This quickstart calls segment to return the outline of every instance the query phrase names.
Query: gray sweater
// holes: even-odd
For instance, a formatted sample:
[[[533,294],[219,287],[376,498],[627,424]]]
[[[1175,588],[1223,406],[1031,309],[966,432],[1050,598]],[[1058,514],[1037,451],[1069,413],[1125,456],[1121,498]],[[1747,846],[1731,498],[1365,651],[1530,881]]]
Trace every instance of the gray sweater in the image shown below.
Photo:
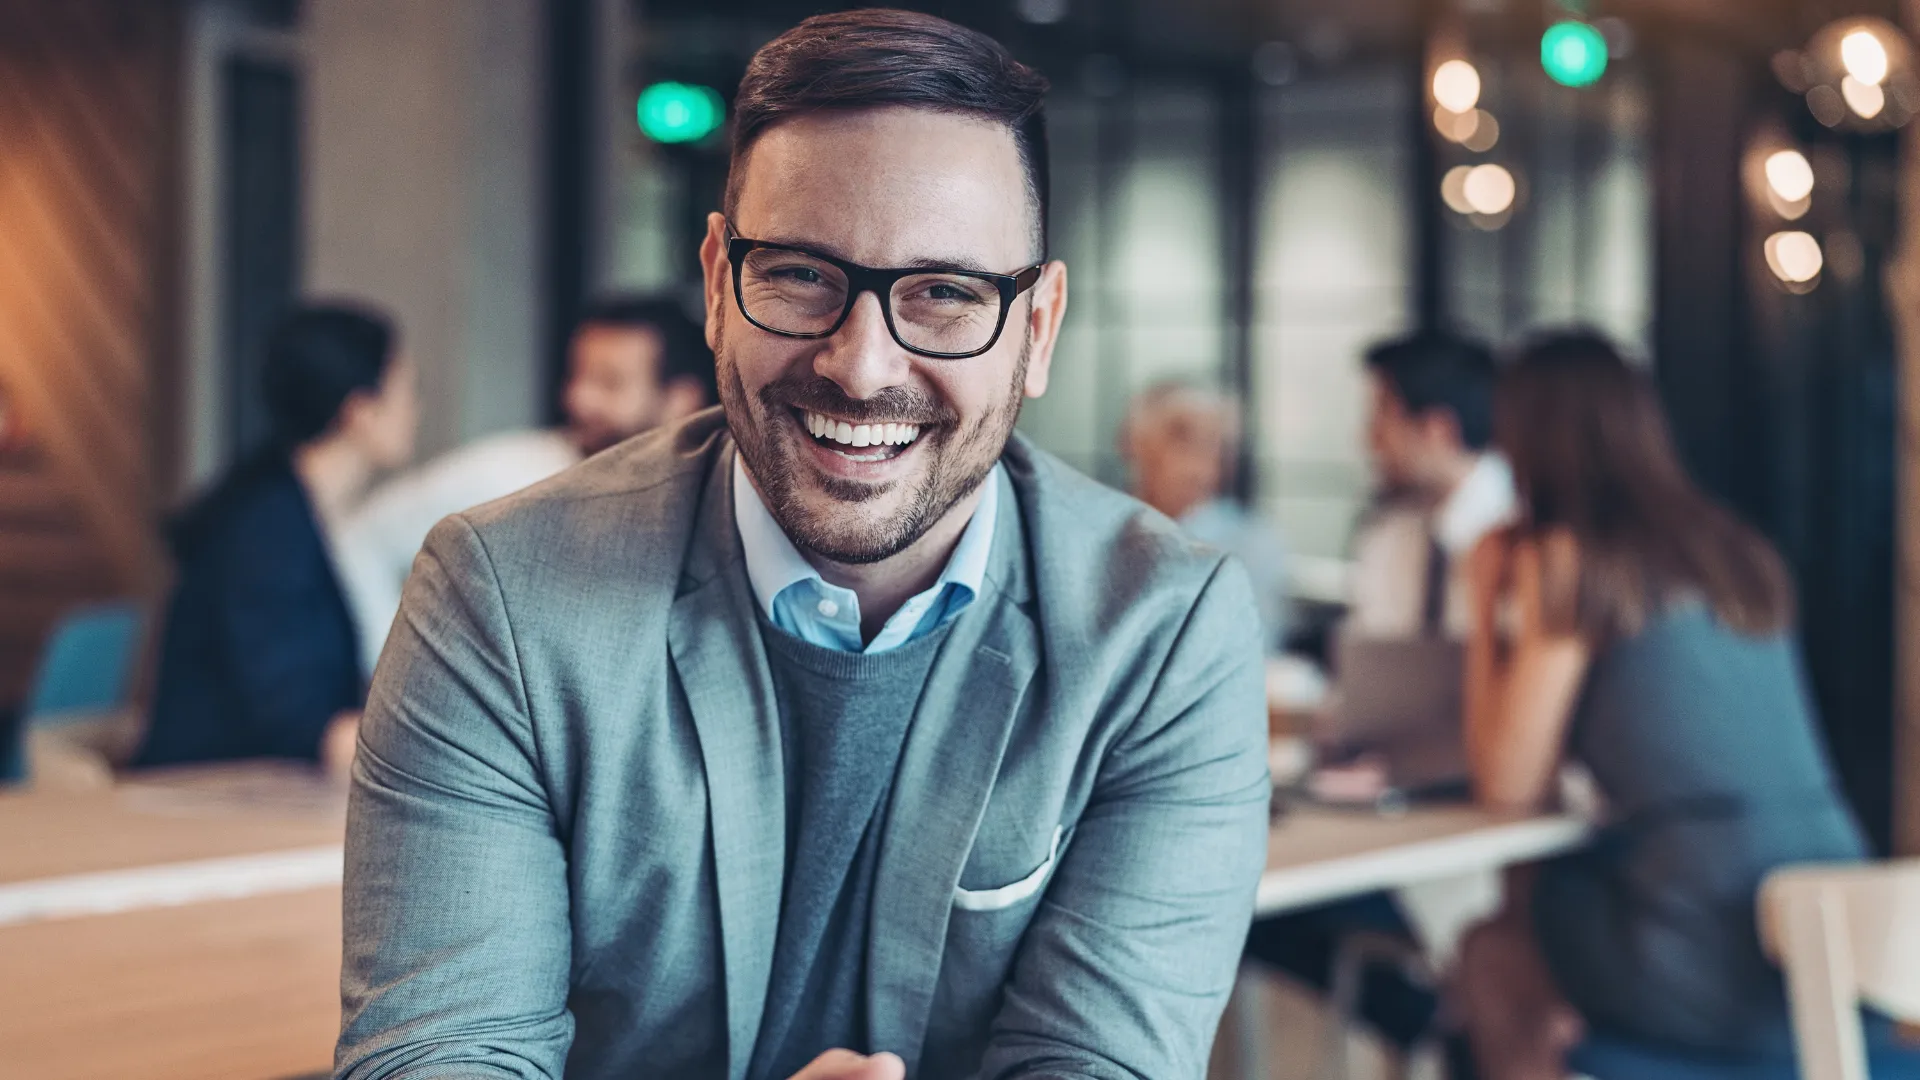
[[[869,1053],[890,1048],[871,1046],[863,1003],[870,908],[885,807],[908,726],[934,660],[952,624],[878,655],[849,653],[808,643],[761,620],[761,631],[776,692],[784,747],[788,806],[787,868],[768,995],[750,1076],[764,1080],[786,1080],[820,1053],[838,1046]]]

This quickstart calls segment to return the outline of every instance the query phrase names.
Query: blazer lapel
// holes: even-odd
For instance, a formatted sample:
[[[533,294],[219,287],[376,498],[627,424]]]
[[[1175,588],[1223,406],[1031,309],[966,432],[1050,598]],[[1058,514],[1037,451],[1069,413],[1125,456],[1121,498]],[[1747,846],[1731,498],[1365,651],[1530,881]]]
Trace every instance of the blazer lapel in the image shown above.
[[[729,492],[733,449],[722,451],[703,491],[703,503],[668,633],[669,649],[699,737],[707,783],[711,836],[718,900],[728,1022],[729,1078],[743,1080],[750,1063],[765,1004],[783,888],[786,836],[783,752],[774,689],[758,632],[753,598],[743,571],[727,572],[741,552]]]
[[[916,1076],[943,952],[953,898],[1022,700],[1038,664],[1039,638],[1027,605],[1026,544],[1011,484],[1003,490],[987,591],[958,619],[932,670],[913,719],[893,786],[874,888],[868,955],[867,1008],[872,1050],[897,1052],[905,1061],[907,1075]]]

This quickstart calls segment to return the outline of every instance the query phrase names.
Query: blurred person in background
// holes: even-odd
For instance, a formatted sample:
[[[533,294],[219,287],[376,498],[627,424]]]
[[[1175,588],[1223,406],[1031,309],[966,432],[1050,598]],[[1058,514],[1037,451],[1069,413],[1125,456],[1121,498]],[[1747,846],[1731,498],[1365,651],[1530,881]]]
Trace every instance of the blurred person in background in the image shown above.
[[[1287,550],[1278,532],[1269,523],[1224,493],[1239,446],[1239,419],[1232,400],[1217,392],[1177,380],[1151,385],[1134,398],[1120,434],[1120,450],[1132,468],[1134,496],[1177,522],[1191,537],[1238,558],[1250,575],[1263,625],[1263,642],[1269,654],[1278,654],[1285,644],[1288,608]]]
[[[514,431],[485,437],[438,457],[377,487],[341,524],[336,541],[341,572],[358,627],[363,673],[370,675],[385,644],[412,561],[434,524],[444,517],[521,490],[630,437],[695,413],[715,401],[713,361],[699,327],[679,303],[663,298],[617,297],[596,302],[580,318],[570,340],[568,378],[561,398],[566,422],[561,428]]]
[[[1511,519],[1515,500],[1508,466],[1490,449],[1496,364],[1490,348],[1451,334],[1425,333],[1377,343],[1363,357],[1370,387],[1368,446],[1378,488],[1374,505],[1356,529],[1349,608],[1339,633],[1377,639],[1462,638],[1470,623],[1465,564],[1476,542]],[[1329,988],[1337,952],[1354,935],[1385,935],[1417,953],[1417,942],[1398,901],[1388,893],[1376,893],[1255,923],[1248,939],[1248,954],[1321,991]],[[1360,1018],[1402,1053],[1425,1036],[1437,1013],[1438,999],[1431,989],[1410,980],[1395,966],[1378,964],[1365,967],[1358,1004]],[[1343,744],[1339,687],[1342,672],[1332,673],[1336,691],[1315,734],[1325,751]],[[1347,771],[1358,771],[1363,785],[1382,789],[1392,782],[1377,761],[1364,757]],[[1429,692],[1453,702],[1459,692],[1457,679]],[[1454,1045],[1455,1074],[1465,1075]],[[1380,678],[1375,671],[1354,674],[1356,678]]]
[[[1368,446],[1379,489],[1378,504],[1356,532],[1346,632],[1372,637],[1464,636],[1469,625],[1464,563],[1482,537],[1509,521],[1514,511],[1513,484],[1507,464],[1490,448],[1495,364],[1492,351],[1474,341],[1432,332],[1386,342],[1372,347],[1364,357],[1370,391]]]
[[[1762,954],[1755,915],[1755,891],[1770,869],[1793,862],[1859,860],[1866,848],[1827,762],[1794,644],[1794,600],[1787,570],[1767,541],[1695,488],[1676,459],[1655,389],[1598,335],[1571,333],[1545,337],[1524,351],[1499,383],[1495,443],[1511,464],[1522,506],[1516,525],[1487,536],[1470,558],[1473,626],[1468,644],[1465,719],[1474,789],[1481,804],[1504,811],[1538,811],[1550,802],[1563,761],[1590,770],[1605,800],[1609,822],[1589,849],[1510,878],[1506,912],[1470,935],[1462,952],[1460,984],[1475,1055],[1488,1080],[1559,1080],[1563,1053],[1586,1033],[1684,1053],[1766,1055],[1791,1063],[1791,1031],[1781,975]]]
[[[268,446],[238,466],[182,516],[172,534],[179,574],[167,614],[152,718],[135,765],[148,766],[257,757],[312,759],[338,774],[350,763],[364,691],[355,628],[329,552],[332,527],[377,471],[401,465],[412,456],[418,419],[414,372],[387,317],[368,308],[317,305],[294,312],[279,324],[267,341],[263,387],[274,430]]]

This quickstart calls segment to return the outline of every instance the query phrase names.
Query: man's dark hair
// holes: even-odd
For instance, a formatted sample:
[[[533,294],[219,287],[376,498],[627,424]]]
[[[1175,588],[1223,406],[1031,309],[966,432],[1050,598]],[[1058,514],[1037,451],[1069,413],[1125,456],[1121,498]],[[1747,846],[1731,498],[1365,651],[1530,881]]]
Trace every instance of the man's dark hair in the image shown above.
[[[1444,409],[1455,418],[1464,447],[1478,452],[1491,443],[1493,423],[1493,396],[1496,379],[1495,357],[1488,347],[1460,336],[1438,332],[1418,334],[1381,343],[1369,349],[1364,360],[1368,368],[1383,378],[1410,413],[1421,415]]]
[[[396,350],[396,335],[391,319],[382,312],[356,305],[334,304],[303,307],[284,317],[269,335],[265,352],[262,385],[276,443],[288,448],[320,437],[333,426],[349,397],[356,392],[377,393]]]
[[[684,305],[667,297],[619,295],[600,298],[589,303],[575,322],[575,332],[597,326],[652,331],[659,336],[662,347],[662,360],[658,374],[661,385],[683,378],[693,380],[701,386],[709,403],[717,401],[714,358],[706,343],[702,326],[690,317]]]
[[[750,62],[735,97],[729,180],[724,207],[729,217],[735,212],[745,157],[760,134],[786,119],[820,112],[905,106],[976,117],[1005,125],[1012,133],[1026,173],[1029,196],[1036,215],[1035,242],[1045,254],[1049,197],[1048,154],[1043,105],[1049,83],[1043,75],[1018,61],[994,38],[932,15],[889,9],[869,9],[811,16],[760,49]]]

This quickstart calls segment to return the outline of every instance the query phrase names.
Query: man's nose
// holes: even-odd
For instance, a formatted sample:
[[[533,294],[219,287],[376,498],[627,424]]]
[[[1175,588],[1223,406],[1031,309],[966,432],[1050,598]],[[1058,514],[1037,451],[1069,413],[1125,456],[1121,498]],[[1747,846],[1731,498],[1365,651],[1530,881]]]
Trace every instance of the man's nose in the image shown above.
[[[873,292],[865,292],[858,297],[846,321],[836,333],[826,340],[814,359],[814,372],[836,383],[848,397],[863,401],[890,387],[903,385],[908,381],[911,368],[910,356],[894,339],[888,329],[879,299]]]

